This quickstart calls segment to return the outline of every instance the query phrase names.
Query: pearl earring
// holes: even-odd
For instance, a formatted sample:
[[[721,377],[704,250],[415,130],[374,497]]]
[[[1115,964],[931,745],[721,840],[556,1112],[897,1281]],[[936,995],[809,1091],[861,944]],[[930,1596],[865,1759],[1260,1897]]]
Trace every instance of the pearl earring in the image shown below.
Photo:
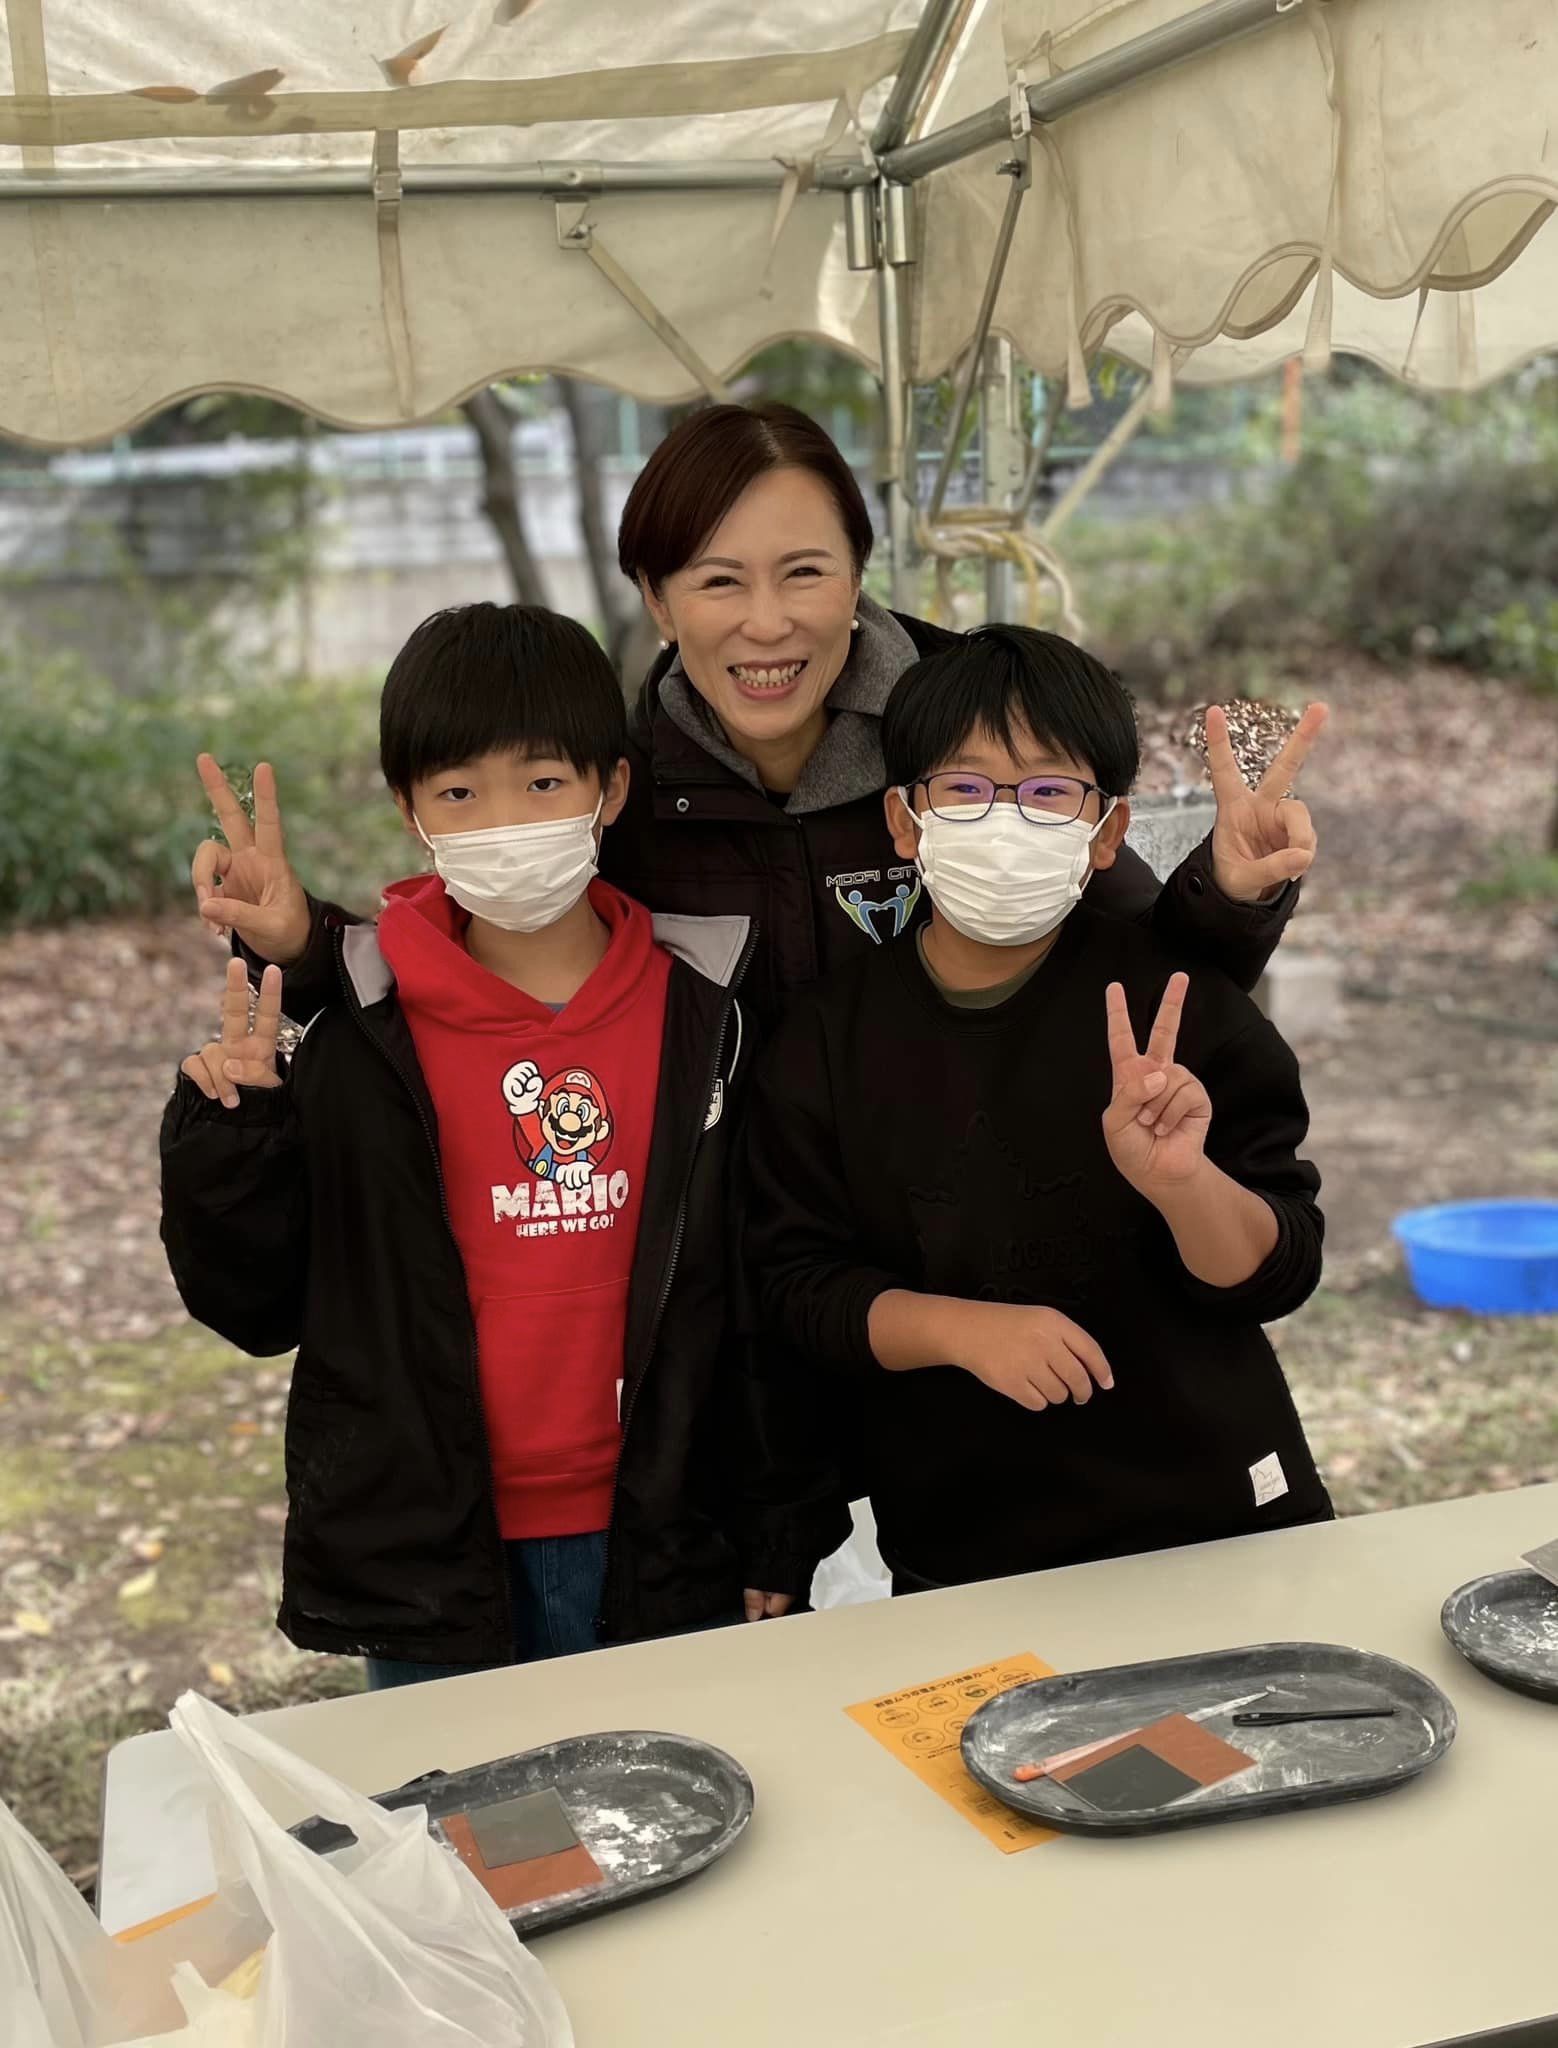
[[[658,643],[660,650],[664,651],[668,648],[670,644],[668,640],[661,638]]]
[[[858,632],[860,625],[859,616],[852,618],[851,627],[851,632]]]

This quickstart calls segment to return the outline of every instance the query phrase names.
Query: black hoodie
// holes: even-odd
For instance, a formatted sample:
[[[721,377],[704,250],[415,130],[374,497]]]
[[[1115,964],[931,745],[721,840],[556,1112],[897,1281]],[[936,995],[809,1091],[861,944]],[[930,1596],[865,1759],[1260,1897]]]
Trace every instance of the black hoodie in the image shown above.
[[[1319,1278],[1322,1231],[1315,1170],[1296,1156],[1309,1121],[1292,1053],[1253,1004],[1220,975],[1193,972],[1177,1056],[1209,1089],[1214,1111],[1207,1155],[1274,1209],[1279,1239],[1264,1267],[1239,1288],[1213,1289],[1188,1274],[1160,1214],[1121,1177],[1107,1154],[1100,1121],[1111,1091],[1104,990],[1120,979],[1142,1044],[1175,961],[1146,933],[1080,905],[1036,975],[996,1009],[955,1009],[938,994],[912,945],[884,948],[796,1001],[761,1059],[749,1111],[749,1278],[764,1322],[795,1355],[820,1362],[864,1395],[867,1477],[884,1555],[897,1570],[936,1584],[999,1576],[1328,1517],[1331,1513],[1277,1360],[1259,1325],[1295,1310]],[[1031,1413],[955,1366],[889,1373],[876,1364],[867,1335],[871,1302],[888,1289],[1051,1306],[1083,1326],[1105,1350],[1116,1384],[1087,1402]]]

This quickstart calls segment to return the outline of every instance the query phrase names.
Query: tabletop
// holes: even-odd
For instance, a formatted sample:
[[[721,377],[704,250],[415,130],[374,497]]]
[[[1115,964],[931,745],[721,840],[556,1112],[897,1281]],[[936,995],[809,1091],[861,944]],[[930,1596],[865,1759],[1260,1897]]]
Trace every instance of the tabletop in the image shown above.
[[[1558,2015],[1558,1949],[1550,1897],[1558,1820],[1558,1713],[1501,1688],[1464,1663],[1441,1636],[1438,1610],[1449,1591],[1558,1533],[1558,1484],[1079,1567],[269,1713],[260,1725],[314,1763],[368,1792],[596,1728],[661,1728],[710,1740],[742,1761],[757,1788],[754,1824],[728,1857],[683,1889],[534,1941],[586,2048],[1015,2048],[1053,2039],[1080,2048],[1151,2042],[1154,2048],[1420,2048]],[[1067,1671],[1260,1642],[1339,1642],[1397,1657],[1434,1679],[1456,1704],[1460,1733],[1448,1756],[1417,1781],[1376,1801],[1152,1837],[1112,1840],[1058,1838],[1006,1855],[845,1714],[849,1705],[1025,1651]],[[106,1771],[101,1913],[110,1930],[128,1927],[199,1895],[211,1885],[194,1768],[170,1732],[121,1744]]]

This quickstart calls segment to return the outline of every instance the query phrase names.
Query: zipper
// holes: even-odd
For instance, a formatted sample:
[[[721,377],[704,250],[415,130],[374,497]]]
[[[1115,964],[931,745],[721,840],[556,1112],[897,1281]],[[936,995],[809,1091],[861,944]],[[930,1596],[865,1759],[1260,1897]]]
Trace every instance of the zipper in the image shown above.
[[[819,973],[822,949],[820,939],[821,918],[816,900],[816,881],[805,830],[800,818],[795,818],[794,823],[799,844],[800,860],[805,887],[805,897],[812,910],[811,978],[816,979]]]
[[[503,1609],[506,1616],[511,1615],[507,1592],[507,1561],[491,1479],[492,1461],[481,1392],[474,1321],[470,1316],[468,1295],[465,1291],[463,1260],[450,1215],[436,1136],[413,1082],[395,1057],[368,1027],[345,965],[343,949],[337,944],[336,955],[338,973],[350,1011],[367,1041],[376,1049],[412,1099],[432,1157],[442,1219],[462,1277],[462,1293],[466,1299],[469,1331],[468,1360],[470,1379],[488,1479],[487,1494],[500,1584],[504,1589]],[[506,1623],[511,1657],[516,1648],[511,1617]]]
[[[607,1590],[611,1585],[615,1561],[614,1528],[620,1471],[625,1460],[631,1422],[639,1391],[650,1365],[668,1303],[685,1235],[687,1199],[702,1133],[701,1129],[690,1151],[686,1174],[681,1187],[673,1236],[656,1305],[646,1336],[642,1367],[630,1393],[624,1383],[624,1402],[617,1464],[614,1471],[607,1529],[607,1552],[602,1581],[602,1614],[596,1617],[597,1632],[604,1634]],[[696,1113],[704,1120],[719,1072],[731,1014],[736,1002],[736,994],[756,946],[757,926],[750,922],[746,939],[726,988],[712,1055]]]

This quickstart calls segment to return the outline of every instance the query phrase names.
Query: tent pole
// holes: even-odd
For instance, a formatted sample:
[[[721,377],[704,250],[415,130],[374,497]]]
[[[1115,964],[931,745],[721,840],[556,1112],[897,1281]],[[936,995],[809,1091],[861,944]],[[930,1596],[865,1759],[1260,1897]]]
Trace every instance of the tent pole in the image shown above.
[[[1012,246],[1018,215],[1031,181],[1031,155],[1027,137],[1017,139],[1017,155],[1000,166],[1002,174],[1012,178],[974,330],[958,379],[942,460],[936,478],[926,517],[933,525],[942,511],[974,387],[982,370],[985,345]],[[1020,92],[1014,91],[1014,105],[1020,112]]]
[[[905,212],[910,196],[906,189],[890,190],[885,183],[879,188],[876,266],[879,311],[882,407],[881,481],[884,493],[889,545],[892,608],[912,613],[916,608],[917,580],[914,558],[914,532],[918,482],[918,455],[914,440],[913,390],[908,371],[903,276],[912,259]]]
[[[1291,0],[1209,0],[1207,4],[1027,90],[1033,121],[1048,122],[1241,36],[1270,26],[1292,11]],[[914,181],[1003,141],[1009,133],[1009,109],[1004,101],[928,137],[882,153],[880,168],[891,179]]]
[[[553,161],[526,164],[412,165],[401,168],[403,196],[505,193],[561,200],[621,195],[690,192],[779,191],[789,173],[777,160],[668,160],[661,163]],[[360,166],[323,171],[248,170],[190,173],[158,171],[74,171],[0,175],[0,200],[138,200],[189,197],[330,197],[372,194],[373,168],[367,157]],[[814,188],[846,191],[875,186],[874,169],[860,161],[833,160],[816,165]]]
[[[985,341],[981,388],[981,478],[983,503],[1009,512],[1022,485],[1024,466],[1019,426],[1014,351],[1009,340],[993,336]],[[1015,565],[1009,557],[987,556],[985,566],[985,622],[1011,621],[1015,610]]]
[[[938,85],[946,50],[961,32],[972,5],[972,0],[929,0],[896,76],[891,92],[871,138],[872,150],[878,157],[903,145],[911,135],[929,94]]]

